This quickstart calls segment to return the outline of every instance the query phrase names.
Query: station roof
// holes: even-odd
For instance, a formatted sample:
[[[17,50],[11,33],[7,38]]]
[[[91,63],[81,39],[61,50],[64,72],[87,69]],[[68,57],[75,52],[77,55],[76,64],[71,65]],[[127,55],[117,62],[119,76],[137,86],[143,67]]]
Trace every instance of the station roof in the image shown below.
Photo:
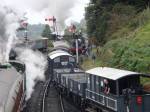
[[[71,56],[72,58],[72,55],[67,52],[60,50],[56,50],[58,51],[54,51],[50,53],[48,54],[50,55],[48,55],[50,59],[53,59],[57,57],[67,55],[67,56]]]
[[[98,67],[91,69],[85,72],[87,73],[102,77],[113,80],[117,80],[123,77],[135,75],[139,75],[139,73],[129,71],[125,70],[115,69],[116,68],[102,67]]]

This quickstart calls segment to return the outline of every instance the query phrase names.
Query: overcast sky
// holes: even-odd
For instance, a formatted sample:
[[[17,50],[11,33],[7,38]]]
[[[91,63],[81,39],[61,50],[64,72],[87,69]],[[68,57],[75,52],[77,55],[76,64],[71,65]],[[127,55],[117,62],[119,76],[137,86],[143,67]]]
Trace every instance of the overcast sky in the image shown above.
[[[56,16],[57,19],[62,25],[65,20],[65,23],[69,24],[71,20],[72,21],[76,21],[79,22],[80,20],[84,18],[84,9],[87,4],[88,4],[89,0],[0,0],[3,6],[11,7],[14,11],[15,10],[20,13],[26,13],[26,17],[28,18],[28,22],[31,24],[45,23],[45,18],[49,17]]]

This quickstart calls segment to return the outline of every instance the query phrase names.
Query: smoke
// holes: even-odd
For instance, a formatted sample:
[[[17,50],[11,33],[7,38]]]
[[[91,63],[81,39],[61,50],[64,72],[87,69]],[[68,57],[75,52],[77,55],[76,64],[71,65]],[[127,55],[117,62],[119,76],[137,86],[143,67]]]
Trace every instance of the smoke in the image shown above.
[[[18,58],[20,60],[24,62],[26,66],[26,90],[27,88],[26,93],[26,100],[30,99],[31,95],[34,90],[34,87],[36,83],[36,80],[43,80],[45,79],[44,74],[45,70],[47,66],[47,61],[45,57],[39,52],[37,51],[33,51],[29,49],[22,49],[23,52],[21,52]]]
[[[23,12],[21,15],[17,10],[17,12],[13,10],[9,7],[9,8],[5,6],[0,6],[0,21],[1,19],[0,26],[0,63],[4,63],[9,61],[9,54],[15,42],[18,38],[16,36],[16,30],[18,29],[19,25],[19,21],[22,16]],[[47,62],[46,58],[39,52],[37,51],[35,52],[29,49],[24,48],[18,48],[18,52],[17,52],[19,56],[18,59],[23,62],[25,63],[26,67],[26,83],[27,91],[26,96],[27,94],[26,100],[28,100],[31,96],[32,91],[33,93],[35,82],[36,84],[36,80],[43,80],[45,79],[44,74],[46,68]]]
[[[0,21],[1,19],[0,26],[0,63],[8,62],[9,58],[9,54],[14,40],[17,38],[16,35],[16,30],[18,27],[19,26],[18,21],[19,18],[15,12],[7,7],[0,6]]]
[[[41,13],[45,16],[55,16],[57,19],[59,23],[60,24],[62,25],[60,26],[64,26],[64,23],[66,19],[70,16],[71,16],[71,11],[70,13],[71,8],[73,8],[76,2],[76,0],[40,0],[37,2],[36,0],[32,0],[31,2],[31,6],[33,9],[33,10],[38,12],[41,11]]]
[[[43,22],[44,21],[46,17],[50,17],[54,16],[56,17],[58,21],[61,26],[64,26],[64,23],[67,18],[71,16],[71,10],[76,4],[78,0],[37,0],[39,1],[35,0],[23,0],[25,1],[18,0],[9,1],[11,0],[5,0],[6,4],[8,4],[12,6],[18,10],[22,12],[27,12],[27,16],[33,17],[33,21],[34,19],[35,21],[34,16],[40,15],[38,19],[41,18],[39,19],[43,18]]]

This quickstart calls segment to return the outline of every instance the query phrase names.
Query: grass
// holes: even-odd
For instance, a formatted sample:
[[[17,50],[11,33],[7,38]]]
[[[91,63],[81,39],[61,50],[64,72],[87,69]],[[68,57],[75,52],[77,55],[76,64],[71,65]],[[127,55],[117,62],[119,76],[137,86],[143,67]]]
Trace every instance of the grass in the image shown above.
[[[87,70],[95,67],[104,66],[104,63],[103,65],[102,61],[98,55],[96,55],[96,59],[94,60],[93,60],[89,57],[87,57],[83,59],[83,63],[81,65],[84,70]],[[93,49],[94,54],[96,54],[96,49]]]
[[[101,61],[98,59],[97,58],[94,62],[92,59],[87,58],[85,59],[84,60],[84,61],[82,65],[81,65],[84,70],[87,70],[92,68],[97,67],[102,65]]]

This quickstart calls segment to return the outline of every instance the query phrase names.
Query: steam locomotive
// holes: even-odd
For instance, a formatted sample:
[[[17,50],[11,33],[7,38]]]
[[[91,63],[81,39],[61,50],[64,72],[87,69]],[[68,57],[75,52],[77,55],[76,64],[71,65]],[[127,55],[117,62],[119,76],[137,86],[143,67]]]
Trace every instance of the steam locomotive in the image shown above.
[[[82,110],[88,112],[142,112],[150,112],[150,91],[143,86],[141,80],[142,77],[150,79],[150,75],[146,74],[142,74],[125,70],[115,69],[116,68],[102,67],[98,67],[91,69],[87,71],[83,71],[76,63],[76,60],[74,56],[70,54],[66,51],[60,49],[56,49],[58,50],[53,51],[48,55],[49,61],[49,76],[60,93],[67,98]]]
[[[12,61],[6,64],[0,65],[0,112],[20,112],[22,109],[24,103],[25,97],[25,67],[23,63],[16,61]]]

